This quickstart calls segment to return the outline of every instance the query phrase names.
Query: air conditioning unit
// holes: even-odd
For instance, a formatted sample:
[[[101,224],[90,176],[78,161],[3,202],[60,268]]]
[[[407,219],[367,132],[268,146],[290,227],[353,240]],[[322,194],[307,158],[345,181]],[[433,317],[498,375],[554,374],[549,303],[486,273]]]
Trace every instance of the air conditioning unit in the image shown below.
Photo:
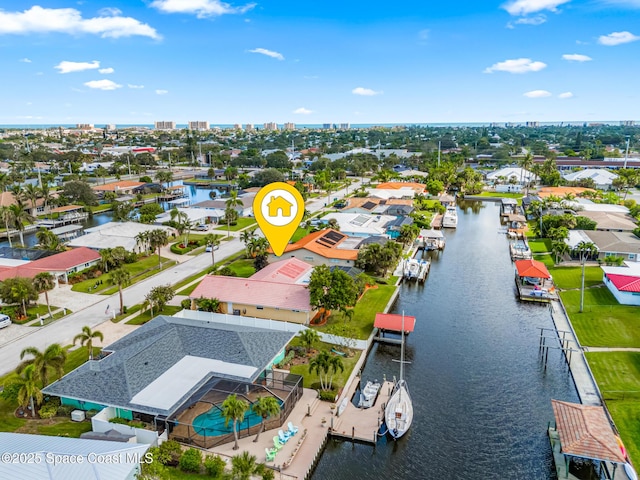
[[[73,410],[71,413],[71,420],[76,422],[80,422],[85,420],[85,411],[81,410]]]

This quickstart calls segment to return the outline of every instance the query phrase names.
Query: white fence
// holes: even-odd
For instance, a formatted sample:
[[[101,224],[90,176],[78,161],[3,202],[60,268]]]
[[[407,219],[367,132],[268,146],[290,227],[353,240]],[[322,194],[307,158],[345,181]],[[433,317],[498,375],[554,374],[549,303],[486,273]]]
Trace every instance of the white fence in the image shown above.
[[[134,435],[137,443],[153,445],[157,445],[158,440],[158,436],[157,432],[140,428],[136,428],[122,424],[110,423],[109,419],[117,416],[115,407],[106,407],[98,413],[91,419],[92,423],[92,432],[103,433],[113,429],[122,434],[127,435]]]

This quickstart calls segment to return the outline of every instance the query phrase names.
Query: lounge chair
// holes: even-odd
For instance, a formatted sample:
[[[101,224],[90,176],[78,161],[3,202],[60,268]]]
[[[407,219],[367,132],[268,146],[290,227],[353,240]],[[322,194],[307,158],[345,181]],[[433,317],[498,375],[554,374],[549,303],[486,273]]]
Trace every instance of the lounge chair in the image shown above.
[[[269,462],[274,461],[275,457],[276,457],[277,451],[274,447],[274,449],[265,448],[266,460],[266,462]]]
[[[290,420],[288,423],[288,431],[289,431],[291,435],[295,435],[299,430],[299,428],[293,425],[293,424]]]
[[[278,432],[278,437],[279,439],[283,444],[287,442],[291,436],[291,434],[287,433],[285,433],[281,428]]]
[[[284,443],[280,441],[278,436],[277,435],[273,437],[274,450],[279,451],[284,445]]]

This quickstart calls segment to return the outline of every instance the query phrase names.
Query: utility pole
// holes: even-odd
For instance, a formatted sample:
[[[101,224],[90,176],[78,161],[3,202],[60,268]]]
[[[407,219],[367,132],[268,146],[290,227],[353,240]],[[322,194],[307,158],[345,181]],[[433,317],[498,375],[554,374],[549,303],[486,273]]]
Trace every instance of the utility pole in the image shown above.
[[[625,155],[624,166],[623,168],[626,169],[627,167],[628,156],[629,150],[630,140],[630,136],[627,136],[626,147]]]
[[[438,154],[437,165],[438,169],[440,167],[441,151],[441,141],[439,141],[438,144]]]

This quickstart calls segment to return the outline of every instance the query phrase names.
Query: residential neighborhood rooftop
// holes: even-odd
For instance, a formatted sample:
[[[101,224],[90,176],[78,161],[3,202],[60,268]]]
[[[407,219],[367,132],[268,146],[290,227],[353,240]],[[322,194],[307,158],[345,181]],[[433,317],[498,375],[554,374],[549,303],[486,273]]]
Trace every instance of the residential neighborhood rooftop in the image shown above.
[[[349,260],[357,260],[358,251],[354,249],[344,249],[340,247],[349,237],[342,233],[332,229],[325,229],[310,234],[293,244],[289,244],[285,249],[284,253],[294,252],[301,249],[305,249],[326,258],[337,258]],[[272,254],[272,249],[268,251]]]

